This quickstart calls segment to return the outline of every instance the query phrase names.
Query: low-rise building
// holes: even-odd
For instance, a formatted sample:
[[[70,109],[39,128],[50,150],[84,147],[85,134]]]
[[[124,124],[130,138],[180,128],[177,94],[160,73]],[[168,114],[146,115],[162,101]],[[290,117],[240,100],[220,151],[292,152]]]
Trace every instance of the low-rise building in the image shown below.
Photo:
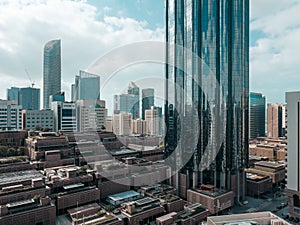
[[[271,191],[273,187],[272,183],[272,179],[268,176],[258,175],[259,174],[246,173],[246,188],[247,192],[246,192],[248,196],[257,197],[258,197],[268,191]]]
[[[22,129],[25,130],[29,130],[44,129],[50,131],[54,131],[54,115],[52,110],[48,109],[44,110],[22,110]]]

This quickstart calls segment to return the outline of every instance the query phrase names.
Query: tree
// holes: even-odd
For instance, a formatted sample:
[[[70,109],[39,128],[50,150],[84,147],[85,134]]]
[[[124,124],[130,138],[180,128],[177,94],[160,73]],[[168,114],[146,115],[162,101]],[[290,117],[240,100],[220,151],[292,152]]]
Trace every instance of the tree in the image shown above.
[[[22,146],[20,147],[19,147],[17,151],[17,155],[22,156],[24,156],[26,151],[26,148]]]
[[[6,157],[7,153],[7,149],[9,149],[5,146],[0,146],[0,157]]]
[[[8,158],[10,156],[16,156],[17,154],[17,153],[16,149],[12,148],[10,148],[7,150],[7,154]]]

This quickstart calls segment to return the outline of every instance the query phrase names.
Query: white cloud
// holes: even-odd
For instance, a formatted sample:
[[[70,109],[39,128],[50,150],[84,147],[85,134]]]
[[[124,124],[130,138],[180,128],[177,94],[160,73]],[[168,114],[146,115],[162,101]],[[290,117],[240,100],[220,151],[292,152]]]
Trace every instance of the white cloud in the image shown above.
[[[86,1],[56,0],[0,0],[0,70],[1,78],[5,76],[6,83],[0,83],[0,98],[6,98],[6,88],[15,85],[24,86],[28,79],[24,70],[26,68],[33,80],[35,80],[38,87],[42,89],[43,57],[43,48],[45,43],[52,39],[62,39],[62,66],[63,88],[68,88],[66,91],[69,93],[69,84],[74,81],[74,77],[80,69],[84,69],[96,59],[117,46],[138,41],[157,39],[163,40],[163,30],[159,29],[153,30],[147,28],[147,23],[143,21],[137,21],[131,18],[113,17],[105,17],[100,21],[97,17],[99,14],[99,9],[86,3]],[[14,83],[14,80],[22,80],[25,82]],[[100,10],[106,11],[111,9],[104,8]]]
[[[264,1],[252,0],[252,14],[251,31],[259,31],[265,35],[258,38],[254,46],[252,46],[250,51],[251,59],[251,72],[250,83],[251,90],[264,92],[269,102],[284,102],[284,96],[286,91],[299,90],[300,76],[300,69],[299,65],[300,57],[300,42],[300,21],[298,16],[300,9],[300,1],[265,0]]]

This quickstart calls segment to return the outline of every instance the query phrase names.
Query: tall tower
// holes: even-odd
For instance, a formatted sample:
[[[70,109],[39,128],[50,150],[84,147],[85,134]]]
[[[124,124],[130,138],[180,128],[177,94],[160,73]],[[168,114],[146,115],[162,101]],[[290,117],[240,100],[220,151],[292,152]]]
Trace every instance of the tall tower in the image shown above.
[[[171,182],[180,190],[185,184],[187,188],[196,187],[200,184],[211,184],[217,187],[229,190],[233,190],[237,201],[243,198],[245,192],[243,183],[245,180],[244,169],[248,164],[248,117],[249,95],[249,0],[166,0],[166,43],[180,46],[174,48],[167,46],[166,58],[167,62],[166,71],[166,88],[165,121],[167,131],[165,141],[165,149],[166,157],[170,157],[176,149],[175,164],[183,158],[187,151],[192,151],[192,157],[180,170],[176,180]],[[207,153],[210,157],[217,154],[208,165],[204,166],[202,159]],[[180,142],[185,136],[191,139],[196,139],[196,146],[189,146],[189,142]],[[224,129],[218,133],[218,129],[214,129],[218,123],[223,123]],[[205,79],[211,75],[217,82],[213,83]],[[215,143],[219,137],[221,144],[219,148]],[[198,113],[197,120],[193,119],[194,112]],[[186,177],[185,181],[181,182],[182,173]],[[225,117],[221,120],[219,115],[223,113]],[[184,50],[192,52],[192,56]],[[182,125],[180,121],[186,121]]]
[[[150,110],[152,105],[153,107],[154,105],[154,89],[152,88],[148,88],[146,89],[142,89],[142,119],[145,120],[145,110]]]
[[[250,95],[250,116],[249,120],[250,134],[250,138],[262,137],[265,136],[265,118],[266,104],[265,97],[261,93],[257,93],[251,92]]]
[[[284,136],[283,132],[285,127],[284,123],[285,117],[285,106],[282,104],[268,104],[267,109],[267,137],[274,138],[282,137]]]
[[[49,99],[50,95],[55,95],[61,92],[61,41],[59,40],[52,40],[47,43],[44,47],[44,56],[43,77],[43,108],[50,108],[49,103]]]

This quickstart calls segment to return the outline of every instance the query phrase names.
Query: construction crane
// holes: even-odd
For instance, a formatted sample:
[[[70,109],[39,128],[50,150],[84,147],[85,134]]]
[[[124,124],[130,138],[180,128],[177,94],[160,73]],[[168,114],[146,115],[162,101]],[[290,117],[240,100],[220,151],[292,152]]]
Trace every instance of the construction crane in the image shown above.
[[[26,68],[25,71],[27,75],[27,77],[28,77],[31,84],[31,87],[34,88],[35,82],[33,81],[32,80]]]

